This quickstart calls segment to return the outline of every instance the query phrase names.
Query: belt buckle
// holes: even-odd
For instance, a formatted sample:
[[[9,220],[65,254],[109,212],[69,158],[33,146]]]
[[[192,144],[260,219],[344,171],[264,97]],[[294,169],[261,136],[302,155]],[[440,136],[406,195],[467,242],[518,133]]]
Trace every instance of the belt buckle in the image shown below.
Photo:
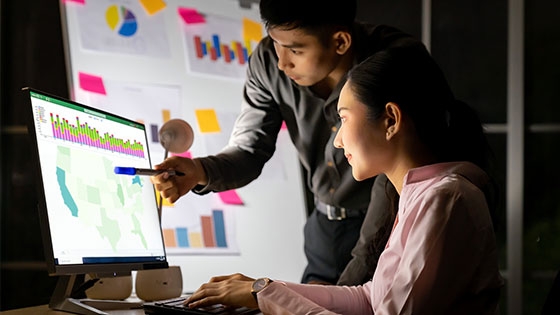
[[[346,209],[344,208],[338,208],[330,205],[326,205],[327,215],[328,219],[332,221],[333,220],[337,220],[339,221],[346,218]]]

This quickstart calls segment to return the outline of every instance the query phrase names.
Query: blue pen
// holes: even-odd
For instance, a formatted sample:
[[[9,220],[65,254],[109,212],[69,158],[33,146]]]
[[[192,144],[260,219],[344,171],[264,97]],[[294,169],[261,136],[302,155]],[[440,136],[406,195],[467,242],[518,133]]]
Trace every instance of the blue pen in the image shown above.
[[[141,168],[127,167],[120,167],[118,166],[114,168],[114,173],[116,174],[127,175],[139,175],[152,176],[160,174],[166,172],[171,176],[182,176],[186,175],[182,172],[173,170],[158,170]]]

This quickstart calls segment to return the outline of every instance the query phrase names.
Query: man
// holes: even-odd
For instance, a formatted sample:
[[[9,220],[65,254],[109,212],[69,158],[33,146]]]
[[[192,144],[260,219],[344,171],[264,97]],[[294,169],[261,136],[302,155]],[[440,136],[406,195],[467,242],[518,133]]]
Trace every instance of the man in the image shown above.
[[[218,155],[191,159],[172,157],[155,167],[159,169],[177,169],[193,176],[170,177],[164,174],[152,178],[156,188],[168,201],[173,202],[191,190],[198,194],[233,189],[246,185],[259,176],[264,165],[274,153],[277,136],[284,120],[299,155],[299,159],[305,170],[307,186],[314,196],[315,207],[307,220],[305,228],[305,252],[308,263],[302,278],[302,283],[361,284],[370,279],[376,266],[377,258],[384,247],[392,224],[391,203],[387,197],[394,189],[383,175],[379,177],[373,190],[374,179],[358,183],[353,179],[351,169],[342,150],[336,150],[332,144],[339,125],[336,109],[339,92],[345,81],[345,75],[350,68],[370,55],[389,46],[422,44],[406,34],[387,26],[371,26],[355,23],[356,0],[260,0],[260,14],[269,35],[262,40],[250,59],[243,94],[243,104],[228,146]],[[362,226],[365,217],[367,223]]]

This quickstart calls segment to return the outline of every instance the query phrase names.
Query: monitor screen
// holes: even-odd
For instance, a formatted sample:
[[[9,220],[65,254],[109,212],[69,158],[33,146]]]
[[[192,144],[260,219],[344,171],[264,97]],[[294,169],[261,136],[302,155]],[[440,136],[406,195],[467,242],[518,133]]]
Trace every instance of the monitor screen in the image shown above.
[[[158,215],[155,191],[148,176],[116,175],[113,169],[118,166],[144,168],[151,168],[146,131],[143,124],[33,89],[26,88],[24,92],[29,93],[30,108],[32,120],[29,124],[30,133],[35,141],[39,168],[37,179],[39,190],[39,213],[48,269],[50,275],[90,274],[94,273],[113,274],[134,270],[167,267],[166,254]]]

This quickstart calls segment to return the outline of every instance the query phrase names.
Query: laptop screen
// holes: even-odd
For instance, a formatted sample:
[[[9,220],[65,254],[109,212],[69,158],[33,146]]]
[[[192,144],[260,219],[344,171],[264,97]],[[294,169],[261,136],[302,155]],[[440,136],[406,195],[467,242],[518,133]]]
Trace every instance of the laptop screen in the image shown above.
[[[31,103],[33,133],[37,146],[42,186],[43,208],[47,211],[41,221],[47,252],[50,273],[63,274],[69,270],[85,272],[103,271],[103,268],[89,268],[97,265],[121,265],[123,270],[141,269],[144,263],[162,263],[166,260],[154,189],[148,177],[123,175],[116,175],[113,170],[117,166],[151,168],[145,126],[141,123],[29,88]]]

